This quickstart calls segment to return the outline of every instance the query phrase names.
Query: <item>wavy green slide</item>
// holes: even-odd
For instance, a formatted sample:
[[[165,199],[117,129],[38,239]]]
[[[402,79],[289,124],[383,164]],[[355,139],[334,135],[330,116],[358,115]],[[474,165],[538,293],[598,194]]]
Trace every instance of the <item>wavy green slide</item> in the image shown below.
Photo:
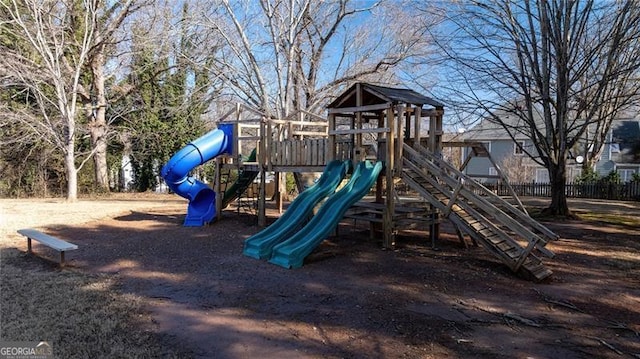
[[[287,210],[281,217],[268,227],[245,240],[244,249],[243,253],[247,256],[259,259],[265,259],[269,258],[273,247],[280,242],[286,239],[302,226],[312,213],[315,206],[323,199],[327,196],[333,193],[345,176],[350,166],[349,162],[336,160],[329,163],[326,167],[320,179],[312,186],[303,191],[289,206]]]
[[[359,163],[354,171],[348,184],[328,198],[310,222],[286,241],[276,245],[273,249],[270,262],[286,268],[297,268],[302,266],[305,257],[311,253],[336,227],[343,217],[346,211],[354,204],[368,193],[371,187],[375,182],[382,168],[381,161],[373,164],[369,161]]]

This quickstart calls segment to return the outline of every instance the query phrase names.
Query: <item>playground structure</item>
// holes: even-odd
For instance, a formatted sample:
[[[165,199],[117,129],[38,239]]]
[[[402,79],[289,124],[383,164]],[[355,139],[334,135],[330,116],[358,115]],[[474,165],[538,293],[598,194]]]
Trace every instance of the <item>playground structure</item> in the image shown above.
[[[213,194],[196,184],[198,191],[186,191],[194,217],[206,212],[195,221],[201,225],[219,218],[230,197],[237,198],[258,177],[257,217],[259,225],[265,226],[265,179],[268,172],[276,172],[276,182],[280,179],[279,173],[324,172],[318,183],[302,193],[278,221],[246,241],[244,254],[287,267],[299,267],[308,253],[333,231],[344,217],[369,222],[371,236],[381,235],[383,247],[393,248],[399,231],[416,228],[427,228],[432,244],[438,239],[441,221],[447,219],[453,224],[461,241],[466,244],[465,236],[483,247],[514,271],[536,280],[543,280],[553,273],[542,264],[539,255],[554,256],[544,245],[558,236],[531,218],[516,197],[516,207],[487,189],[442,159],[442,123],[444,105],[411,90],[356,83],[328,105],[328,119],[304,111],[282,120],[267,117],[259,111],[240,105],[223,116],[218,123],[218,128],[187,146],[182,151],[193,152],[192,147],[203,147],[204,138],[217,138],[210,150],[200,151],[200,159],[190,160],[188,167],[215,158],[216,172]],[[231,190],[224,191],[221,173],[233,167],[241,173]],[[176,172],[170,179],[175,182],[185,181],[186,172],[172,170],[176,165],[173,158],[163,169],[163,176]],[[348,162],[353,169],[349,183],[335,194],[335,187],[344,177]],[[398,196],[396,188],[401,181],[417,195],[412,197]],[[325,196],[329,197],[313,217],[304,225],[315,207]],[[282,210],[282,193],[276,193],[277,206]],[[243,159],[250,151],[256,151],[251,159]],[[181,183],[170,185],[181,190]]]

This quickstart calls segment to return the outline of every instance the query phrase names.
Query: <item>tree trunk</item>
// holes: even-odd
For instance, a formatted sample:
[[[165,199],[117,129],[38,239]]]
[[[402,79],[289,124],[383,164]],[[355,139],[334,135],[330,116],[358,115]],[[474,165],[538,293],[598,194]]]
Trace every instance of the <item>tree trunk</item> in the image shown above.
[[[66,146],[66,151],[64,161],[66,169],[67,181],[67,201],[74,202],[77,200],[78,180],[77,173],[77,169],[75,165],[75,141],[71,140]]]
[[[551,202],[549,206],[542,211],[542,215],[571,217],[571,213],[568,206],[565,189],[566,183],[566,173],[565,164],[562,160],[563,163],[550,165],[549,170],[551,190]]]
[[[91,133],[92,145],[95,151],[93,159],[95,171],[95,183],[97,188],[104,191],[109,191],[108,167],[107,158],[107,146],[106,137],[107,133],[106,112],[105,80],[103,70],[104,56],[102,53],[98,53],[93,59],[91,65],[94,87],[95,85],[96,106],[93,113],[94,117],[90,131]]]

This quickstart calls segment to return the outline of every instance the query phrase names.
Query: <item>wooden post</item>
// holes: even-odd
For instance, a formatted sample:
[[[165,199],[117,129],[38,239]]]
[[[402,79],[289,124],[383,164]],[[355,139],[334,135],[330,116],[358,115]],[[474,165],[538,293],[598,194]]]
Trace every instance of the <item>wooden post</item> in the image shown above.
[[[440,156],[442,152],[442,143],[443,121],[443,114],[444,110],[443,107],[437,107],[436,110],[437,111],[435,131],[436,139],[436,144],[435,153],[436,153]]]
[[[438,107],[430,114],[429,133],[429,141],[428,143],[430,152],[437,157],[441,157],[442,147],[441,135],[442,131],[442,123],[443,107]],[[429,229],[429,233],[433,249],[436,245],[436,241],[439,237],[440,228],[439,223],[439,214],[434,206],[430,206],[432,213],[432,222]]]
[[[275,192],[276,206],[279,214],[282,214],[283,210],[283,181],[285,186],[286,186],[286,182],[285,180],[284,182],[282,177],[283,173],[281,172],[275,172],[274,174],[275,184],[276,194]]]
[[[404,117],[404,139],[406,140],[411,138],[411,118],[413,111],[413,109],[409,103],[405,108]],[[402,135],[402,132],[399,133]]]
[[[328,144],[325,156],[327,160],[325,161],[328,163],[336,158],[336,146],[335,135],[330,133],[335,130],[335,114],[329,114],[328,121]]]
[[[222,193],[221,178],[221,169],[220,158],[215,158],[214,163],[215,176],[214,181],[214,192],[216,193],[215,202],[215,208],[216,214],[215,221],[219,221],[222,211],[222,206],[224,193]]]
[[[266,170],[266,160],[268,156],[266,149],[267,145],[265,135],[266,120],[264,117],[260,123],[260,134],[258,159],[258,163],[260,174],[259,199],[258,200],[258,226],[262,227],[266,226]]]
[[[402,167],[402,148],[404,141],[404,134],[403,134],[405,113],[406,107],[403,105],[397,107],[397,130],[396,130],[398,142],[395,145],[395,159],[394,157],[395,165],[395,173],[400,175]]]
[[[363,152],[362,145],[362,133],[358,133],[355,137],[354,147],[353,152],[353,162],[354,166],[359,162],[363,160],[365,156],[362,152]],[[362,106],[362,88],[360,82],[356,86],[356,106],[358,107]],[[358,110],[355,114],[355,126],[352,126],[353,129],[362,129],[362,112]]]
[[[262,143],[262,148],[264,148],[264,152],[265,164],[267,167],[267,171],[271,171],[273,164],[273,157],[274,153],[273,148],[273,133],[271,121],[263,117],[260,123],[260,143]]]
[[[417,106],[414,110],[414,148],[416,148],[415,146],[420,144],[421,138],[421,120],[422,116],[421,111],[421,106]]]
[[[387,124],[390,131],[387,135],[387,148],[385,168],[386,182],[386,203],[383,215],[383,230],[384,234],[383,243],[383,248],[392,248],[395,243],[395,230],[393,222],[393,215],[395,211],[394,181],[395,153],[394,138],[396,133],[395,126],[395,117],[393,107],[390,107],[387,111]]]
[[[241,108],[241,104],[237,102],[236,107],[236,122],[233,128],[234,146],[232,153],[233,158],[237,158],[241,154],[242,150],[242,144],[239,138],[242,134],[242,131],[240,123],[242,117]]]
[[[378,176],[376,183],[376,196],[375,203],[384,203],[383,194],[383,180],[384,176]],[[382,133],[378,135],[378,153],[376,153],[377,160],[380,161],[382,160],[381,156],[386,155],[386,148],[384,155],[381,151],[381,143],[382,143],[381,139],[384,137],[388,137],[388,134],[382,134]],[[385,124],[385,113],[380,111],[378,118],[378,128],[384,128]]]
[[[436,153],[437,145],[437,138],[436,134],[437,128],[437,116],[433,114],[432,113],[429,117],[429,128],[428,147],[429,151],[430,151],[435,154]]]

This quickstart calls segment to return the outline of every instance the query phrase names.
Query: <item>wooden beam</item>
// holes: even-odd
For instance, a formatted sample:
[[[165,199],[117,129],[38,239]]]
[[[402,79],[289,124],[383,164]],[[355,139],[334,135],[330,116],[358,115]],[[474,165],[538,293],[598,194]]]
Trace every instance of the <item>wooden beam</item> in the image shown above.
[[[272,120],[266,120],[269,122],[275,124],[297,125],[298,126],[313,126],[324,127],[328,127],[328,126],[327,122],[322,122],[302,121],[298,121],[280,120],[276,120],[270,119]]]
[[[298,131],[294,130],[293,132],[292,130],[292,135],[305,136],[326,136],[327,134],[326,132],[310,131]]]
[[[341,135],[356,134],[377,133],[386,133],[390,132],[390,128],[368,128],[364,129],[357,129],[341,130],[337,130],[329,131],[330,136],[331,135]]]
[[[351,107],[343,108],[332,108],[328,110],[329,114],[355,113],[360,112],[370,112],[384,110],[391,108],[392,104],[390,103],[383,103],[385,104],[380,104],[360,106]]]

